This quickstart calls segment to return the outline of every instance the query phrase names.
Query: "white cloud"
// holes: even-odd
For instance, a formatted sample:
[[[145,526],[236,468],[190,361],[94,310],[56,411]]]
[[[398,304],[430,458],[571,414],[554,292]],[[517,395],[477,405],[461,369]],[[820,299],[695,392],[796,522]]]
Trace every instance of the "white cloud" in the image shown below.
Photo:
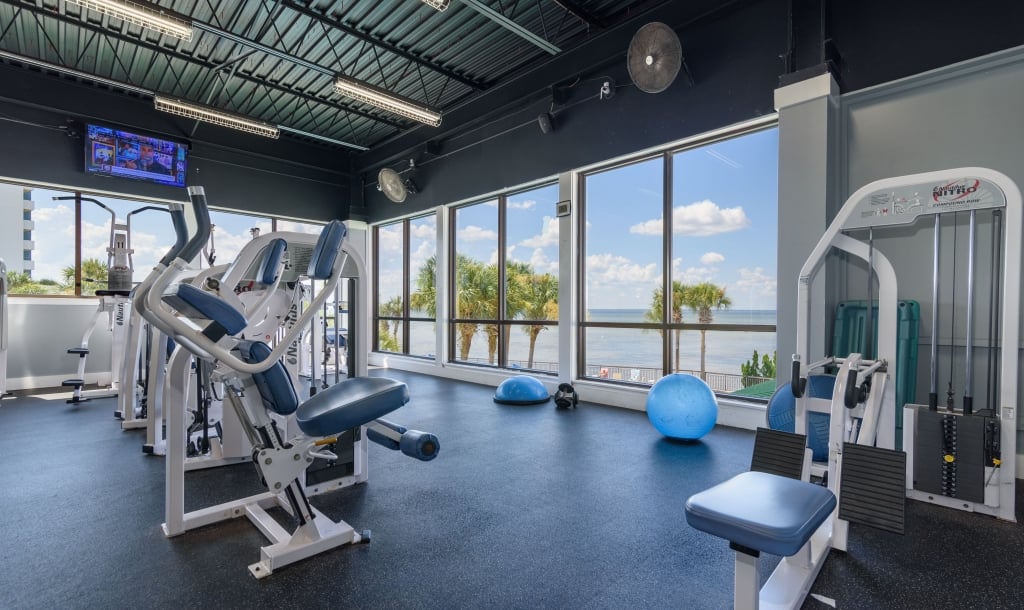
[[[422,222],[416,222],[410,223],[410,236],[414,238],[427,239],[436,239],[436,216],[430,216]]]
[[[704,267],[689,267],[674,276],[685,284],[694,284],[712,280],[718,269]]]
[[[777,290],[777,278],[766,275],[762,267],[756,267],[752,269],[744,267],[737,270],[741,278],[735,283],[736,289],[752,292],[754,295],[764,297],[775,297]]]
[[[323,228],[323,225],[285,220],[277,220],[277,229],[280,231],[285,231],[319,235]]]
[[[401,223],[396,225],[382,226],[377,232],[377,241],[378,247],[381,252],[396,251],[400,249],[403,243],[402,236],[403,232]]]
[[[73,216],[73,212],[69,206],[63,204],[59,204],[51,207],[38,207],[31,212],[31,217],[34,222],[49,222],[65,218],[70,220]]]
[[[216,251],[216,259],[215,264],[222,264],[229,263],[235,260],[241,250],[252,238],[248,228],[244,232],[236,233],[231,233],[222,227],[215,226],[213,233],[214,244]],[[260,229],[260,234],[264,235],[270,232],[270,221],[259,221],[253,226]]]
[[[510,199],[507,203],[507,209],[514,210],[530,210],[534,208],[537,204],[537,200],[530,200],[516,201]]]
[[[707,265],[715,265],[724,262],[725,258],[722,254],[715,252],[708,252],[701,256],[700,260],[702,264]]]
[[[478,241],[497,241],[498,237],[496,231],[488,229],[484,229],[478,226],[470,225],[458,231],[458,238],[469,242]]]
[[[656,264],[652,263],[645,265],[635,263],[624,257],[611,254],[598,254],[587,256],[587,273],[588,281],[601,283],[616,282],[652,282],[659,277]]]
[[[742,207],[722,208],[710,200],[702,200],[688,205],[676,207],[673,211],[672,231],[674,235],[681,235],[701,237],[736,231],[749,226],[750,222]],[[662,219],[652,219],[630,226],[630,233],[645,235],[662,235]]]
[[[547,273],[553,274],[557,277],[559,266],[559,261],[549,259],[542,248],[535,248],[532,253],[529,262],[536,272],[540,274]]]
[[[435,254],[435,244],[431,241],[420,242],[419,246],[410,253],[410,267],[414,273],[423,266],[423,265],[429,258]]]
[[[557,245],[559,237],[559,223],[557,218],[545,216],[543,219],[543,226],[540,234],[528,238],[521,241],[518,245],[531,248],[539,248]]]

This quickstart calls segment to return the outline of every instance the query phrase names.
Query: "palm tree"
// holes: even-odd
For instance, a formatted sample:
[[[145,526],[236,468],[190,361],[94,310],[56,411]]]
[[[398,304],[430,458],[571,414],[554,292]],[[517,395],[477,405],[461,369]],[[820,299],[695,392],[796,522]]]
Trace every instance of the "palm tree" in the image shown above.
[[[402,296],[396,296],[379,305],[379,316],[393,318],[388,320],[384,319],[380,319],[379,329],[380,329],[378,341],[381,349],[385,349],[385,345],[391,348],[387,351],[401,352],[401,343],[398,336],[398,331],[403,311]]]
[[[713,322],[713,309],[721,310],[731,306],[731,299],[725,295],[726,289],[709,282],[704,282],[688,287],[683,293],[683,303],[697,314],[699,323],[705,325]],[[701,328],[700,357],[700,366],[701,380],[706,378],[705,356],[706,352],[706,328]]]
[[[108,276],[108,268],[106,264],[95,258],[89,258],[81,261],[82,295],[94,294],[97,289],[105,289]],[[65,285],[73,288],[75,280],[75,266],[68,266],[63,269],[62,273]]]
[[[518,313],[526,320],[532,321],[549,320],[556,320],[558,316],[558,279],[550,273],[540,274],[531,273],[516,275],[514,279],[510,277],[509,288],[510,300],[515,296]],[[535,344],[540,333],[549,326],[540,324],[530,324],[523,327],[529,338],[529,346],[527,368],[533,368],[534,364]]]
[[[524,278],[532,277],[534,273],[532,266],[527,263],[518,261],[506,261],[505,266],[506,271],[505,280],[505,319],[510,320],[523,317],[528,297],[524,292]],[[504,356],[507,363],[510,345],[512,325],[506,323],[503,327],[505,341],[504,346]]]
[[[456,306],[455,317],[463,319],[477,319],[493,317],[493,311],[496,306],[497,277],[495,265],[487,265],[463,255],[458,255],[456,261],[455,279],[456,297]],[[457,328],[459,339],[460,360],[468,360],[472,340],[479,327],[477,323],[458,323]]]
[[[684,296],[689,287],[678,281],[672,281],[672,299],[671,324],[681,324],[683,320],[682,312],[684,305]],[[664,323],[664,305],[663,288],[654,289],[651,308],[644,313],[644,321],[659,324]],[[680,355],[681,329],[677,328],[674,331],[674,370],[680,370]],[[658,333],[663,333],[659,328]]]
[[[426,312],[428,316],[436,320],[437,314],[436,271],[436,256],[430,256],[420,268],[415,279],[415,290],[410,296],[410,305],[412,309]]]

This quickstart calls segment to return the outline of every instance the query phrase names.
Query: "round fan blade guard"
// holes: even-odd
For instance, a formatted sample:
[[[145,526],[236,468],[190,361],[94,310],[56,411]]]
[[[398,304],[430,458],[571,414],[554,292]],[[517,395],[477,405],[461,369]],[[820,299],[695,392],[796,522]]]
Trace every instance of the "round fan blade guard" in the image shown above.
[[[382,168],[378,175],[378,187],[388,199],[395,203],[403,203],[408,193],[407,189],[400,175],[395,170],[388,168]]]
[[[630,43],[627,54],[627,68],[633,83],[642,91],[649,93],[658,93],[668,88],[677,76],[682,63],[682,53],[681,44],[677,35],[668,25],[660,22],[651,22],[641,27],[634,35]]]

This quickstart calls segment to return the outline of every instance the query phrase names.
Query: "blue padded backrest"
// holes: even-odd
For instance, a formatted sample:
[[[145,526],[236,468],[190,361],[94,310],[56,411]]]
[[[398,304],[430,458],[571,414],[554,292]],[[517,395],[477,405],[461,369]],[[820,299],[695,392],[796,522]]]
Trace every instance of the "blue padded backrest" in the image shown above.
[[[273,285],[277,277],[278,267],[284,254],[287,250],[287,242],[283,239],[279,238],[272,241],[265,251],[257,274],[257,278],[260,283],[267,286]]]
[[[321,232],[309,262],[307,275],[313,279],[322,280],[328,279],[343,241],[347,233],[347,229],[341,221],[333,220],[325,226]]]
[[[299,401],[290,378],[281,361],[277,361],[274,365],[265,371],[253,374],[253,379],[259,391],[264,407],[281,415],[290,415],[299,407]],[[262,362],[273,352],[265,343],[259,342],[243,341],[238,345],[242,358],[248,363]]]
[[[172,307],[186,316],[214,321],[221,325],[229,335],[234,335],[242,331],[247,325],[244,316],[230,305],[214,295],[189,284],[177,284],[171,286],[163,296],[163,300]]]

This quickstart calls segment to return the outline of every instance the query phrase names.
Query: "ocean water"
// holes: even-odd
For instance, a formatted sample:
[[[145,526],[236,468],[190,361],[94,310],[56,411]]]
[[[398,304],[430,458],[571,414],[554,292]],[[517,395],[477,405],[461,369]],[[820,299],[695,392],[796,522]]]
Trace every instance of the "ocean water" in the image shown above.
[[[659,332],[634,329],[587,328],[585,335],[586,361],[588,365],[601,367],[644,368],[661,368],[661,338]],[[772,354],[776,344],[776,332],[724,331],[706,331],[706,371],[738,375],[742,364],[750,359],[755,348],[759,354]],[[713,324],[772,325],[776,324],[776,312],[772,310],[724,310],[714,312]],[[679,369],[684,370],[700,370],[700,331],[688,331],[681,332],[679,339]],[[544,364],[556,365],[558,361],[557,330],[552,327],[541,332],[536,343],[534,355],[534,367],[547,368]],[[410,352],[423,355],[435,352],[433,323],[420,323],[411,325]],[[642,322],[644,310],[630,309],[590,310],[588,321],[620,323]],[[519,327],[514,327],[509,337],[509,360],[525,362],[528,358],[528,335]],[[481,327],[473,337],[468,360],[487,362],[487,337]],[[684,322],[691,322],[695,316],[689,312],[684,315]]]

